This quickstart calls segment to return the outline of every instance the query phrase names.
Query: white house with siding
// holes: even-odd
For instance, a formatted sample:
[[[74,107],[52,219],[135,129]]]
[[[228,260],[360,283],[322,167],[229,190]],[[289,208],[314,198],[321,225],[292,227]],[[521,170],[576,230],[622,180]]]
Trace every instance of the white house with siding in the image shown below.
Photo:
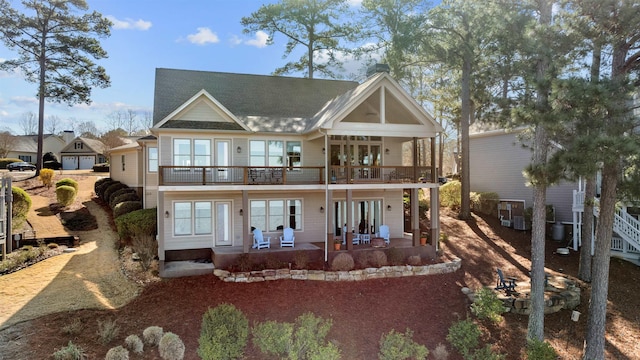
[[[415,155],[410,166],[403,165],[402,152],[403,143],[411,142],[416,156],[418,139],[434,140],[442,128],[387,72],[372,73],[364,82],[313,79],[168,69],[156,69],[152,139],[139,139],[135,145],[111,149],[111,177],[144,187],[145,207],[158,206],[158,249],[161,266],[178,252],[211,249],[213,253],[234,251],[244,253],[252,251],[252,228],[258,228],[271,237],[272,247],[279,248],[278,238],[284,228],[293,228],[295,236],[295,249],[317,243],[331,244],[337,238],[344,238],[347,251],[353,249],[352,237],[372,238],[379,233],[381,225],[388,225],[392,238],[404,238],[403,192],[410,191],[412,214],[418,214],[418,188],[431,189],[431,204],[438,204],[438,185],[432,157],[430,166],[418,166]],[[420,234],[418,216],[413,216],[409,236],[414,246],[418,247]],[[432,207],[431,232],[435,240],[439,234],[438,205]],[[129,162],[138,163],[137,169],[130,169]]]

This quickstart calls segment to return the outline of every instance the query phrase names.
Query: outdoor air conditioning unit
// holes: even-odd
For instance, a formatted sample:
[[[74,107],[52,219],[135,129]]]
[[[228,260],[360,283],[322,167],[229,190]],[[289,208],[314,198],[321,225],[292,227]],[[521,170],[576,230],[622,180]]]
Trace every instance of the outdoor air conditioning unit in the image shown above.
[[[516,230],[527,230],[524,216],[513,216],[514,228]]]

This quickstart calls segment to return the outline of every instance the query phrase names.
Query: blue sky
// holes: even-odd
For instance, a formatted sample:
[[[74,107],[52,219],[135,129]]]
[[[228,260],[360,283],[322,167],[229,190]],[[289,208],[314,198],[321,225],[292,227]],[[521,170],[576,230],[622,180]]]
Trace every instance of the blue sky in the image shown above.
[[[186,1],[164,0],[87,0],[90,9],[100,12],[114,23],[110,37],[100,41],[110,57],[99,61],[110,76],[112,84],[108,89],[93,89],[91,106],[81,105],[70,107],[65,104],[47,103],[45,109],[45,125],[47,116],[54,115],[62,120],[61,130],[70,128],[74,122],[93,120],[101,131],[107,130],[106,117],[114,111],[130,109],[139,112],[152,111],[153,103],[154,73],[156,68],[169,68],[259,74],[269,74],[287,61],[297,59],[299,54],[286,59],[282,58],[286,41],[277,36],[273,45],[265,46],[265,34],[246,35],[242,33],[241,18],[249,15],[265,3],[274,2],[266,0],[192,0]],[[0,129],[7,128],[21,134],[19,123],[25,113],[30,111],[37,114],[36,84],[26,82],[18,73],[0,72]],[[0,60],[15,57],[15,53],[0,45]],[[351,0],[352,6],[358,6],[361,0]],[[13,1],[13,6],[19,6],[18,1]]]

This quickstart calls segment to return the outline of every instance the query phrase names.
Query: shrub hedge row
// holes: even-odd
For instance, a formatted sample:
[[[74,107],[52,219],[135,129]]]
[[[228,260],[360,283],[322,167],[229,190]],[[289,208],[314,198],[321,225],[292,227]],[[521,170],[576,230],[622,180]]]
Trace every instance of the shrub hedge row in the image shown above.
[[[116,219],[123,215],[137,210],[142,209],[142,204],[136,190],[129,187],[125,184],[110,178],[104,178],[97,181],[94,186],[95,194],[103,201],[110,206],[113,212],[114,219]]]

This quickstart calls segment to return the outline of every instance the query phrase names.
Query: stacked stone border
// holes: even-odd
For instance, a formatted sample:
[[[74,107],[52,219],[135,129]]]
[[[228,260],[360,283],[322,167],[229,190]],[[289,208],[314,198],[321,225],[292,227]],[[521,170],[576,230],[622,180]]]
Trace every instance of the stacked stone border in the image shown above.
[[[280,280],[286,279],[297,280],[328,281],[360,281],[372,279],[389,278],[396,278],[412,276],[419,276],[434,275],[450,273],[457,271],[461,266],[461,259],[456,258],[449,262],[420,266],[402,265],[404,266],[385,266],[378,268],[368,268],[359,270],[341,271],[308,270],[282,269],[268,269],[260,271],[242,272],[235,272],[235,273],[220,269],[214,269],[214,275],[226,282],[245,283]]]

